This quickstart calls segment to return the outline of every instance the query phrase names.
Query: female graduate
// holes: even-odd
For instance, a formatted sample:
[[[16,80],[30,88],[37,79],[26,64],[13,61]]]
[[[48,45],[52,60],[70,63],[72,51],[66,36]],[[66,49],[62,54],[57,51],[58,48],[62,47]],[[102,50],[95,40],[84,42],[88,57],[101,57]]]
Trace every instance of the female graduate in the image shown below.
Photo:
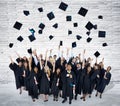
[[[106,85],[108,85],[110,81],[111,77],[111,72],[110,74],[111,66],[108,66],[103,78],[102,81],[99,86],[97,90],[97,96],[99,92],[100,94],[100,98],[102,98],[102,93],[104,92]]]
[[[40,72],[41,70],[41,82],[40,85],[41,83],[40,88],[40,94],[43,94],[44,103],[45,102],[49,101],[48,100],[49,91],[50,85],[50,70],[48,66],[47,65],[47,52],[49,51],[46,51],[46,59],[45,66],[43,67],[41,66],[42,62],[41,64],[41,58],[39,57],[41,69]]]
[[[20,89],[20,94],[22,94],[22,87],[24,86],[24,82],[23,71],[22,63],[22,59],[19,58],[15,60],[19,63],[17,65],[12,59],[12,57],[10,57],[11,62],[9,66],[11,70],[13,70],[15,76],[16,88],[19,89]]]

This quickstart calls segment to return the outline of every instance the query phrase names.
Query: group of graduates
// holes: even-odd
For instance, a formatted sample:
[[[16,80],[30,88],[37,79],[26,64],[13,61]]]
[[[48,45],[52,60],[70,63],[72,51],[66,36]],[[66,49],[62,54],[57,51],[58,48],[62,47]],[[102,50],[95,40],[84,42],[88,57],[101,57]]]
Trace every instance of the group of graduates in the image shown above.
[[[48,95],[53,95],[53,101],[58,101],[59,96],[63,98],[62,104],[63,103],[67,102],[67,97],[69,97],[69,105],[70,103],[71,105],[73,97],[76,101],[78,96],[78,95],[82,95],[80,99],[84,100],[85,101],[88,94],[89,98],[90,98],[93,91],[94,90],[96,90],[96,98],[100,93],[99,97],[102,98],[102,94],[105,88],[109,83],[111,78],[111,72],[110,74],[111,66],[108,66],[107,69],[104,69],[104,57],[100,63],[97,63],[97,57],[95,63],[92,67],[92,63],[93,59],[89,58],[85,60],[85,54],[86,50],[83,51],[82,56],[82,60],[81,58],[81,54],[75,57],[66,58],[66,60],[62,55],[58,57],[56,56],[58,55],[51,55],[52,50],[50,50],[50,56],[48,56],[48,50],[47,50],[45,55],[45,59],[43,59],[43,54],[37,55],[36,49],[32,51],[28,53],[30,53],[30,57],[28,59],[25,55],[23,58],[19,56],[17,52],[17,54],[19,57],[16,59],[17,63],[15,63],[12,59],[12,57],[10,57],[11,62],[9,66],[11,70],[13,70],[15,76],[16,88],[21,90],[20,91],[20,95],[21,94],[23,89],[27,91],[28,91],[28,95],[32,97],[33,102],[35,102],[35,100],[39,98],[39,95],[43,95],[44,101],[45,102],[49,101],[48,100]],[[67,56],[69,52],[69,49],[67,49]]]

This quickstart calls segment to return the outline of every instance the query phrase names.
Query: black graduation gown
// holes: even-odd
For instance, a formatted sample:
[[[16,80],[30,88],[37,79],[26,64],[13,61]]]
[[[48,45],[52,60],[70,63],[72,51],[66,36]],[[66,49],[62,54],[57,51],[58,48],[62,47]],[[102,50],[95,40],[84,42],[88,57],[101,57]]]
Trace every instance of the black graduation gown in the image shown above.
[[[49,94],[49,92],[50,84],[46,74],[44,71],[44,69],[42,69],[41,72],[41,77],[40,90],[40,94],[45,94],[45,95]]]
[[[28,69],[24,69],[25,73],[24,81],[24,85],[27,91],[28,89],[29,91],[30,82],[28,78],[29,78],[30,72]]]
[[[53,80],[51,89],[51,93],[55,96],[58,96],[59,90],[59,85],[60,79],[60,75],[58,75],[55,73],[53,73]],[[57,84],[58,82],[58,86]]]
[[[16,88],[18,89],[22,87],[23,85],[24,87],[24,77],[22,76],[23,74],[23,67],[20,67],[15,63],[12,64],[12,62],[9,66],[11,70],[13,70],[15,76]]]
[[[87,71],[85,77],[84,75],[83,86],[83,94],[89,94],[90,92],[90,73],[87,73]]]
[[[73,98],[73,85],[76,85],[76,80],[74,72],[72,70],[69,74],[66,70],[61,74],[61,77],[63,85],[62,87],[63,95],[62,95],[64,99],[67,99],[68,96],[71,101]],[[71,74],[72,76],[72,78],[71,78],[66,75]]]
[[[34,76],[37,80],[36,73],[32,71],[31,70],[29,77],[28,78],[30,82],[29,91],[29,95],[33,98],[39,99],[38,98],[38,86],[35,82]]]
[[[101,93],[103,93],[104,90],[107,84],[108,85],[109,84],[111,77],[111,73],[110,72],[106,72],[106,75],[105,75],[107,79],[103,78],[99,86],[97,91]]]

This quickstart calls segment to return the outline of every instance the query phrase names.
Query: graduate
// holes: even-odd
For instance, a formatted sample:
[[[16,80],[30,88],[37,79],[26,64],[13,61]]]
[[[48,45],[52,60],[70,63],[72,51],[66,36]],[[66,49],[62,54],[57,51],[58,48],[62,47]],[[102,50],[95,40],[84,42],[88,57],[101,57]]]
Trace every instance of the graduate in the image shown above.
[[[76,80],[74,72],[73,73],[71,64],[67,64],[67,70],[63,71],[61,75],[62,82],[63,84],[62,88],[63,94],[62,95],[63,99],[62,103],[65,103],[67,101],[67,97],[69,97],[69,104],[73,103],[72,102],[73,96],[73,89],[75,91]]]
[[[23,72],[22,59],[21,58],[17,58],[16,60],[18,64],[15,63],[12,59],[12,57],[10,57],[11,62],[9,66],[11,70],[13,70],[15,76],[16,88],[19,89],[20,89],[20,94],[22,94],[22,88],[24,85],[24,81]]]
[[[111,79],[111,75],[110,70],[111,70],[111,66],[108,66],[103,78],[97,90],[97,96],[99,92],[100,94],[100,98],[102,98],[102,93],[104,92],[105,88],[109,83]]]

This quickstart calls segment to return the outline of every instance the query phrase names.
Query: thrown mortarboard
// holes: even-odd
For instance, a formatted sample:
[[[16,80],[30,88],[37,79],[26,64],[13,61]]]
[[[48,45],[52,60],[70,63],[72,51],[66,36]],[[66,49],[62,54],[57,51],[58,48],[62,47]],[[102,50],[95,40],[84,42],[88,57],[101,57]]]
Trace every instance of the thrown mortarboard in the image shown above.
[[[35,32],[36,31],[32,28],[28,30],[32,33],[33,36]]]
[[[31,48],[26,51],[30,54],[32,54],[32,49]]]
[[[51,40],[55,37],[51,35],[49,37],[50,41]]]
[[[70,30],[68,30],[68,35],[72,34],[72,31]]]
[[[48,19],[51,20],[55,18],[54,14],[55,13],[51,12],[47,14]]]
[[[64,45],[63,44],[63,41],[60,41],[60,46]]]
[[[89,21],[86,25],[86,27],[85,25],[86,29],[90,30],[95,26]]]
[[[39,28],[44,29],[45,27],[46,26],[42,23],[40,23],[39,26]]]
[[[13,27],[19,30],[21,29],[22,25],[22,23],[21,23],[17,21],[16,21]]]
[[[104,37],[102,38],[106,37],[106,32],[104,31],[99,31],[98,33],[98,37]]]
[[[31,43],[32,42],[37,39],[35,37],[35,36],[32,35],[28,36],[28,37]]]
[[[39,12],[43,12],[43,8],[41,7],[39,8],[38,9]]]
[[[56,23],[52,26],[55,28],[58,28],[58,23]]]
[[[38,33],[41,34],[42,34],[42,30],[39,30]]]
[[[24,40],[22,36],[20,36],[16,39],[21,42]]]
[[[9,47],[12,48],[14,44],[12,42],[11,44],[10,42]]]
[[[103,19],[103,17],[104,16],[100,15],[99,14],[98,19]]]
[[[107,43],[103,43],[102,46],[105,47],[109,45]]]
[[[23,11],[24,15],[28,16],[30,13],[28,10],[25,10]]]
[[[85,17],[88,11],[88,10],[82,7],[81,7],[78,13],[80,15]]]
[[[74,27],[78,27],[78,23],[76,22],[77,23],[73,23],[73,25]]]
[[[96,30],[97,29],[97,25],[95,25],[92,27]]]
[[[72,48],[78,47],[77,46],[76,42],[73,42],[72,44]]]
[[[99,57],[100,55],[101,54],[97,51],[94,53],[95,57]]]
[[[64,11],[66,11],[66,10],[68,6],[66,3],[62,2],[61,2],[59,6],[59,10],[60,9]]]
[[[79,35],[76,35],[76,39],[79,40],[83,37]]]
[[[66,21],[72,21],[72,17],[70,16],[66,16]]]
[[[90,35],[90,31],[87,31],[86,34],[89,35]]]
[[[88,37],[86,41],[89,43],[90,41],[91,43],[92,38]]]

